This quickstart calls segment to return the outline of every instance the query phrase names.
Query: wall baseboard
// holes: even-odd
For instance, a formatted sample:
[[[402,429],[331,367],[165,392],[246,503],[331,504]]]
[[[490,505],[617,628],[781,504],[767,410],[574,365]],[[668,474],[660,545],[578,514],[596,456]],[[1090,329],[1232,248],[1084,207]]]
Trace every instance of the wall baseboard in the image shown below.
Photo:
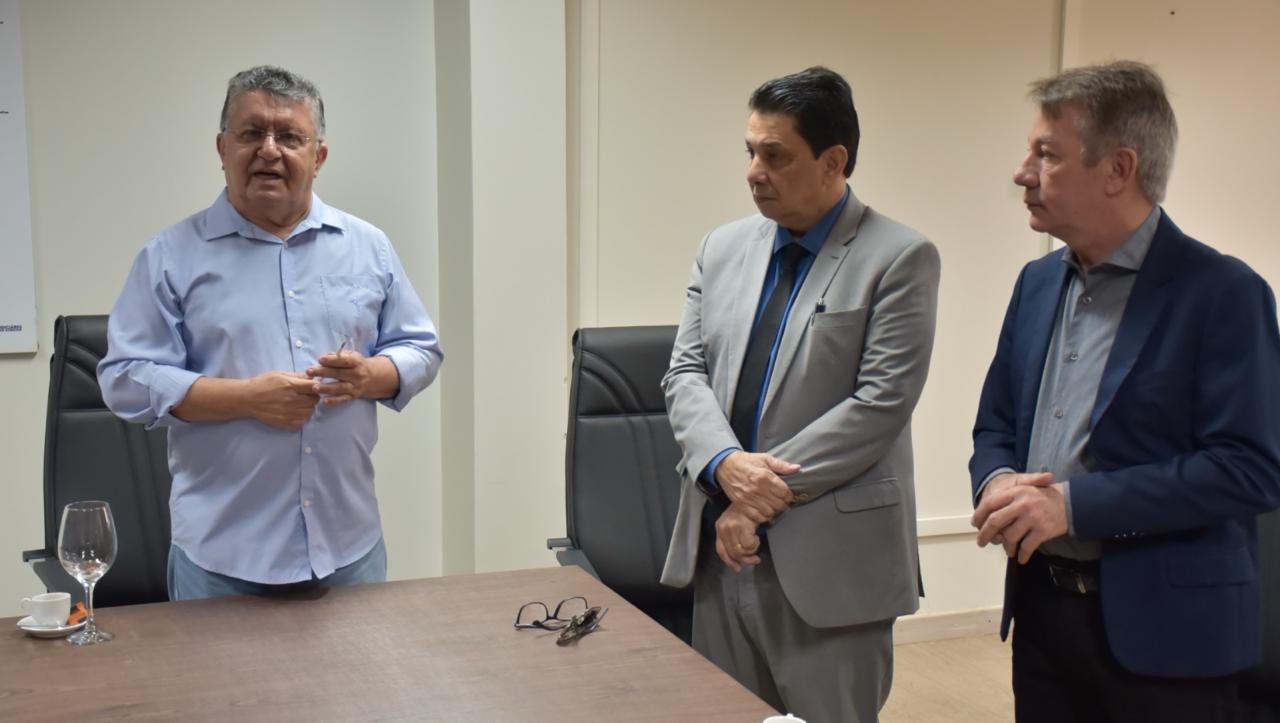
[[[894,644],[899,645],[963,637],[993,634],[998,632],[1001,615],[1001,607],[992,607],[933,614],[920,614],[899,618],[894,627]]]
[[[978,531],[970,524],[971,513],[956,515],[949,515],[917,518],[917,538],[923,538],[953,536],[965,536],[976,535]]]

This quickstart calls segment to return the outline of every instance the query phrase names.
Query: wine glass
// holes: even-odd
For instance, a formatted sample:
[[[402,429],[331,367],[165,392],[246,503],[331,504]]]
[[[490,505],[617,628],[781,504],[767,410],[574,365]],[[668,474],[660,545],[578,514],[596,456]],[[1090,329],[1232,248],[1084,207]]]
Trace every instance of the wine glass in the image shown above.
[[[87,619],[84,628],[67,639],[72,645],[89,645],[112,640],[115,635],[97,628],[94,617],[93,590],[96,583],[108,570],[113,563],[117,552],[117,539],[113,517],[108,503],[103,501],[82,501],[69,504],[64,508],[58,542],[58,555],[63,568],[84,585],[87,610]]]

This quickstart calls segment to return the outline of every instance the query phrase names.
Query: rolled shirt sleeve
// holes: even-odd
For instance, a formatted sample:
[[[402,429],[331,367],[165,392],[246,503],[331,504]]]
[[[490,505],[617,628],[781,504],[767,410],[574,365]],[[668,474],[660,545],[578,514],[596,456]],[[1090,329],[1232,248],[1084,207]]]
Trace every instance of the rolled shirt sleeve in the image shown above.
[[[97,374],[104,401],[113,412],[127,421],[145,424],[148,428],[186,423],[171,413],[180,404],[200,374],[187,369],[187,351],[180,332],[181,314],[180,305],[166,278],[163,246],[153,239],[137,257],[121,293],[112,309],[108,323],[108,352],[98,365]]]
[[[385,236],[381,238],[382,250],[388,281],[385,298],[379,320],[377,343],[373,353],[389,358],[396,367],[399,377],[399,388],[394,396],[381,401],[386,406],[397,411],[402,410],[412,398],[427,387],[435,378],[443,359],[436,328],[408,278],[393,248]]]

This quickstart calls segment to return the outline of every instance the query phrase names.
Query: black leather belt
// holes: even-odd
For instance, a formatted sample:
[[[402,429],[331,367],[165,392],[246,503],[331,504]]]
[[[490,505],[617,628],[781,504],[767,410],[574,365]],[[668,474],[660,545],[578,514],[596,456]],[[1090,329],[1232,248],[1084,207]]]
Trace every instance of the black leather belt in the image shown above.
[[[1052,587],[1060,591],[1077,595],[1088,595],[1097,594],[1099,587],[1099,565],[1096,560],[1084,561],[1036,553],[1026,566],[1025,573],[1039,580],[1047,581]]]

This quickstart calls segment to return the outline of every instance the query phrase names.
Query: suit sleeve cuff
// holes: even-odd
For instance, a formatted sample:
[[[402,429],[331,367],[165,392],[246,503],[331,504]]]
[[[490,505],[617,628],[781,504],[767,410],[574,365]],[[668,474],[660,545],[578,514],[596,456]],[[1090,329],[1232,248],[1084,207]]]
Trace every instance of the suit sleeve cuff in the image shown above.
[[[980,501],[983,493],[986,487],[991,480],[1000,475],[1008,473],[1016,473],[1016,470],[1008,467],[1000,467],[989,473],[979,486],[974,496],[974,502],[975,508]]]
[[[698,488],[710,497],[722,493],[722,490],[716,480],[715,475],[716,470],[723,459],[733,452],[740,451],[738,448],[727,448],[716,454],[704,468],[697,478],[697,484]]]

